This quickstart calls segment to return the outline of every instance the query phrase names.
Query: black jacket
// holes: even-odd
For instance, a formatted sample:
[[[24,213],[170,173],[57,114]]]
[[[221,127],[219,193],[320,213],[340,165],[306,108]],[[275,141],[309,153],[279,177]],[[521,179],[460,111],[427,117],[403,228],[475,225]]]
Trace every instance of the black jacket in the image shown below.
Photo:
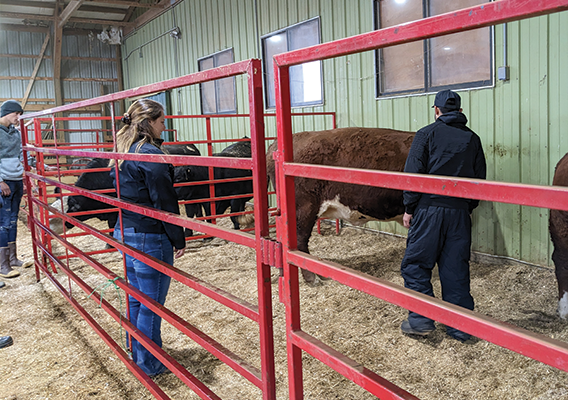
[[[421,129],[417,133],[411,146],[404,170],[406,172],[482,179],[486,179],[486,163],[483,150],[479,136],[466,126],[467,118],[462,112],[454,111],[442,115],[433,123]],[[418,205],[430,205],[466,209],[470,212],[479,205],[479,201],[475,200],[414,192],[404,191],[403,195],[405,210],[408,214],[413,214]]]
[[[179,214],[179,208],[177,196],[173,186],[173,167],[169,164],[125,160],[120,167],[119,175],[121,199],[157,209]],[[171,242],[176,249],[185,248],[184,228],[127,210],[123,210],[123,224],[124,228],[134,227],[136,232],[151,233],[166,233]],[[145,142],[137,152],[143,154],[164,154],[160,148]],[[111,168],[110,174],[113,179],[113,184],[116,188],[115,168]],[[135,153],[139,143],[135,142],[130,148],[129,153]],[[120,227],[118,222],[116,228]]]

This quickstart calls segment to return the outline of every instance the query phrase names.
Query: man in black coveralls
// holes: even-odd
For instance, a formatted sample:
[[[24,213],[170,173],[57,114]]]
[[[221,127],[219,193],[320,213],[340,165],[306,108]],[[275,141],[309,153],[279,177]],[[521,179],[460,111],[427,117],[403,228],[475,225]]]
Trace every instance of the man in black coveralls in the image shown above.
[[[401,266],[401,272],[405,287],[434,297],[431,281],[432,270],[437,262],[441,284],[443,300],[471,310],[474,308],[474,301],[470,293],[470,276],[469,265],[471,241],[471,213],[478,205],[479,201],[438,195],[405,191],[403,195],[405,208],[403,220],[405,227],[409,228],[406,251]],[[436,121],[418,131],[412,144],[405,166],[405,172],[482,179],[486,179],[486,163],[480,139],[477,134],[466,126],[467,118],[462,112],[460,95],[452,91],[444,90],[437,93],[434,104]],[[408,319],[402,322],[401,329],[405,334],[425,336],[435,330],[434,321],[409,310]],[[447,333],[456,340],[465,341],[471,338],[469,334],[448,326]]]

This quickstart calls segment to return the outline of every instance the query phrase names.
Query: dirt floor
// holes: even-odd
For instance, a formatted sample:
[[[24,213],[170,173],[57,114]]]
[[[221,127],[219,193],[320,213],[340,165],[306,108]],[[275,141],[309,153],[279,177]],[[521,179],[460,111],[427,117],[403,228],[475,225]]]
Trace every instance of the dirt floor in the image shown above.
[[[402,335],[398,326],[406,316],[405,310],[331,281],[326,281],[322,286],[314,288],[300,282],[303,329],[380,375],[422,399],[516,399],[568,399],[568,378],[566,373],[481,340],[465,345],[448,337],[441,325],[430,337],[417,340]],[[6,287],[0,290],[0,335],[12,335],[14,346],[0,350],[0,399],[152,399],[150,394],[44,276],[36,283],[34,268],[22,270],[22,276],[6,281]],[[556,285],[553,271],[528,265],[473,262],[472,267],[472,292],[479,312],[562,341],[568,341],[568,323],[556,317]],[[313,254],[402,285],[399,269],[405,246],[404,239],[346,227],[337,237],[332,227],[324,225],[323,235],[314,234],[310,244]],[[259,368],[258,328],[247,319],[177,282],[173,282],[165,306]],[[178,268],[251,302],[255,302],[255,257],[251,249],[216,239],[210,242],[196,241],[176,264]],[[163,328],[164,349],[223,399],[246,400],[263,398],[258,389],[166,323]],[[305,400],[349,399],[365,400],[375,398],[308,355],[304,355]],[[284,309],[278,300],[278,285],[273,283],[273,296],[277,393],[278,399],[288,399]],[[125,335],[97,304],[76,286],[72,285],[74,296],[119,343]],[[173,373],[156,378],[156,382],[172,399],[198,399]],[[70,267],[94,288],[106,280],[78,259],[71,259]],[[21,258],[32,259],[29,230],[20,223],[18,245]],[[94,257],[117,273],[122,274],[122,260],[116,252]],[[105,244],[94,239],[76,238],[72,241],[84,249],[103,249]],[[103,296],[119,309],[121,301],[113,288],[107,288]],[[67,278],[61,273],[57,278],[68,288]],[[105,226],[93,222],[99,229]]]

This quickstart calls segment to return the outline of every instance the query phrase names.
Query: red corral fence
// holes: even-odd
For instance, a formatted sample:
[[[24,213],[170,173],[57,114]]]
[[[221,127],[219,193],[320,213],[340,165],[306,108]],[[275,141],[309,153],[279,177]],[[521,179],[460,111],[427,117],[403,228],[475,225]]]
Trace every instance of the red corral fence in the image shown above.
[[[26,145],[27,127],[21,124],[24,150],[36,155],[39,173],[31,172],[26,160],[26,180],[30,220],[37,280],[41,271],[49,278],[62,294],[110,347],[120,359],[156,398],[169,399],[168,395],[131,360],[127,352],[86,310],[77,300],[71,288],[73,282],[98,304],[125,330],[154,354],[163,364],[203,399],[215,399],[220,398],[179,363],[136,329],[120,311],[70,269],[67,263],[70,257],[77,257],[104,276],[109,282],[146,305],[151,310],[260,389],[264,399],[275,399],[275,386],[270,267],[267,262],[272,258],[262,254],[274,246],[267,246],[268,228],[268,205],[261,67],[260,61],[253,59],[97,98],[25,115],[24,119],[34,118],[35,145]],[[249,117],[252,158],[125,154],[108,151],[89,151],[73,149],[65,143],[59,147],[56,140],[49,146],[41,146],[41,120],[50,116],[55,139],[59,121],[54,114],[89,105],[109,103],[111,107],[110,121],[115,121],[115,101],[242,74],[248,78]],[[126,202],[120,200],[120,186],[117,191],[118,198],[76,187],[62,181],[60,172],[43,172],[44,154],[55,155],[59,169],[59,157],[65,156],[146,161],[184,165],[200,165],[251,170],[253,183],[255,228],[254,235],[229,229]],[[48,205],[48,197],[46,190],[48,185],[58,187],[62,191],[74,193],[105,203],[119,210],[129,210],[256,249],[257,269],[258,303],[254,304],[196,278],[181,270],[149,257],[113,238],[106,232],[95,229]],[[160,305],[132,286],[124,279],[84,252],[50,229],[50,213],[76,225],[86,233],[124,253],[139,259],[183,284],[230,308],[258,324],[260,336],[260,368],[240,357],[165,307]],[[51,250],[52,240],[66,249],[67,257],[55,256]],[[54,276],[57,271],[67,274],[68,284]],[[116,136],[115,123],[111,132]]]
[[[415,292],[391,283],[333,263],[324,261],[297,250],[294,177],[310,178],[405,190],[563,210],[568,210],[568,190],[556,187],[538,186],[389,172],[351,169],[294,163],[289,78],[289,67],[307,62],[323,60],[512,21],[567,10],[568,0],[501,0],[456,11],[274,56],[276,93],[278,150],[275,154],[280,216],[277,222],[278,241],[282,244],[284,267],[284,293],[280,295],[285,299],[288,361],[289,399],[294,400],[303,399],[302,350],[383,400],[388,399],[415,399],[416,397],[378,375],[301,329],[298,268],[303,268],[399,306],[405,308],[562,370],[568,371],[568,344],[518,328],[494,319]]]
[[[146,347],[178,377],[203,399],[220,398],[178,362],[135,328],[117,307],[106,299],[69,267],[69,258],[77,257],[126,294],[134,297],[261,390],[263,399],[276,399],[270,266],[284,267],[279,288],[286,310],[289,399],[296,400],[304,398],[302,352],[307,353],[381,399],[413,399],[417,398],[301,329],[298,267],[335,280],[345,285],[433,319],[562,370],[568,371],[568,345],[564,343],[418,293],[340,265],[322,260],[297,250],[294,179],[298,177],[343,182],[349,183],[564,210],[568,211],[568,189],[561,188],[356,169],[294,163],[292,143],[292,118],[289,81],[289,67],[307,62],[327,59],[535,16],[568,10],[568,0],[501,0],[275,56],[276,113],[278,150],[275,154],[277,177],[277,240],[270,239],[268,220],[269,215],[267,186],[261,61],[252,59],[177,78],[23,116],[21,126],[25,151],[37,156],[37,172],[32,172],[25,156],[27,197],[37,279],[44,274],[132,372],[157,399],[169,399],[168,395],[131,360],[125,348],[89,313],[72,289],[78,287],[103,309],[118,325]],[[92,143],[77,147],[56,141],[60,120],[54,114],[109,102],[112,115],[98,119],[109,121],[116,140],[114,102],[237,75],[244,75],[248,80],[249,114],[232,116],[249,118],[252,158],[212,157],[210,151],[204,156],[122,154],[115,152],[107,145]],[[254,234],[234,230],[126,202],[108,195],[109,191],[90,191],[73,186],[62,177],[79,173],[62,169],[67,166],[58,159],[64,156],[71,157],[117,159],[252,170],[255,226]],[[256,249],[257,305],[199,279],[178,268],[157,261],[111,237],[108,230],[98,230],[49,205],[49,200],[63,195],[47,193],[48,187],[57,187],[67,195],[81,195],[107,204],[118,211],[129,210]],[[94,258],[94,252],[86,253],[66,239],[76,234],[57,234],[50,227],[50,220],[55,216],[72,223],[86,234],[111,245],[114,249],[135,257],[258,324],[260,349],[260,367],[242,358],[167,308],[157,303],[130,285],[126,280]],[[42,121],[51,121],[55,141],[47,146],[42,140]],[[44,155],[55,156],[58,171],[46,171],[43,167]],[[27,144],[28,128],[22,122],[34,118],[35,144]],[[64,256],[55,256],[51,244],[56,243],[67,251]],[[203,142],[210,146],[214,142],[209,135]],[[106,151],[87,151],[97,146]],[[64,272],[66,279],[55,277]]]

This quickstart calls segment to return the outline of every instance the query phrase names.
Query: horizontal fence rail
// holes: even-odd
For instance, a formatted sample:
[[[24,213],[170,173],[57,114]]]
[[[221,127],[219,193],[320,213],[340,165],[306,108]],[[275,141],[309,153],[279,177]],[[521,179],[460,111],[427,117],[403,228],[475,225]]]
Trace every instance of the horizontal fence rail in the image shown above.
[[[297,50],[275,55],[274,64],[278,149],[274,156],[278,190],[279,222],[278,238],[282,243],[284,263],[284,294],[288,347],[289,399],[294,400],[304,399],[303,382],[302,351],[305,351],[381,399],[405,399],[414,397],[301,330],[298,267],[318,274],[335,279],[341,283],[449,325],[557,368],[568,371],[568,346],[564,343],[519,328],[515,328],[496,320],[408,290],[380,279],[376,279],[337,264],[320,260],[297,250],[295,187],[295,178],[308,178],[421,192],[563,210],[568,211],[568,190],[543,186],[424,175],[364,170],[294,163],[290,87],[290,67],[309,62],[329,59],[508,22],[568,10],[568,0],[501,0],[471,7]]]

